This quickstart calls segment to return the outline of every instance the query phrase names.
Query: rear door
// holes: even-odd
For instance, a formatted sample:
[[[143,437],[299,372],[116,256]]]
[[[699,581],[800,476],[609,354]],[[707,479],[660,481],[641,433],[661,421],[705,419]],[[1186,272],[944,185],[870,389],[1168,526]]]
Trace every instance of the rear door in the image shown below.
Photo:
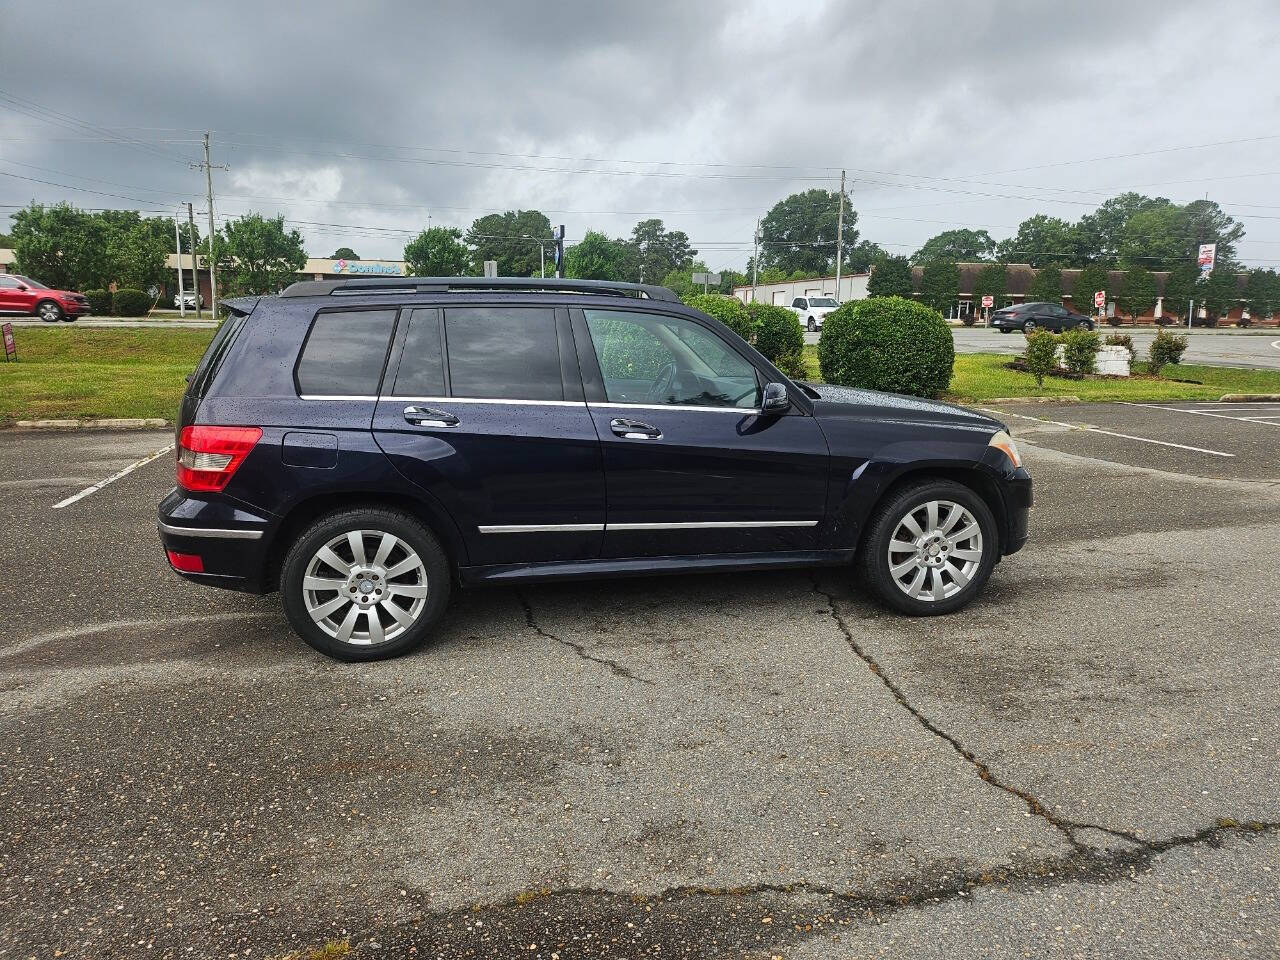
[[[584,397],[566,310],[549,306],[497,305],[405,309],[374,417],[374,438],[400,472],[433,495],[451,514],[466,541],[470,563],[478,565],[594,558],[599,555],[605,518],[604,483],[600,446]]]
[[[653,311],[588,309],[574,312],[574,331],[591,413],[603,450],[608,496],[604,557],[670,556],[814,549],[825,508],[829,463],[826,440],[815,420],[795,407],[785,415],[762,415],[759,406],[762,383],[756,367],[710,326],[689,317]]]

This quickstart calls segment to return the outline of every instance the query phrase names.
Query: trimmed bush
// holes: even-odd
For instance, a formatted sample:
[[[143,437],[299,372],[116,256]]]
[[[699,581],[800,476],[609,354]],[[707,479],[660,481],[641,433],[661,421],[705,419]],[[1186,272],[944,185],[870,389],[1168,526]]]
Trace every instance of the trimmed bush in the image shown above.
[[[112,297],[112,305],[111,312],[117,316],[133,317],[145,315],[151,307],[153,302],[151,297],[143,291],[135,289],[123,288],[115,291]]]
[[[1024,358],[1027,369],[1034,377],[1038,388],[1043,386],[1044,377],[1057,368],[1056,351],[1059,340],[1058,336],[1046,330],[1036,330],[1027,336]]]
[[[754,329],[754,322],[743,303],[735,297],[717,294],[696,294],[686,300],[687,305],[713,317],[723,323],[749,343],[753,341]]]
[[[1105,345],[1110,346],[1123,346],[1128,350],[1131,362],[1136,360],[1136,352],[1133,341],[1132,336],[1124,334],[1109,334],[1104,341]]]
[[[790,355],[801,356],[803,352],[804,336],[796,314],[785,307],[770,304],[754,302],[746,305],[745,309],[754,331],[754,345],[761,354],[791,376],[779,360]]]
[[[84,291],[84,295],[88,301],[92,314],[99,315],[110,315],[112,311],[112,292],[105,289],[93,289]]]
[[[802,351],[796,351],[780,355],[772,361],[785,375],[793,380],[803,380],[808,379],[809,375]]]
[[[847,303],[825,317],[818,347],[821,376],[827,383],[935,398],[949,386],[954,363],[954,345],[950,329],[938,312],[916,302],[899,297],[876,297]]]
[[[1156,335],[1149,347],[1149,371],[1158,376],[1165,366],[1179,363],[1188,343],[1186,336],[1179,336],[1162,329]]]
[[[1099,335],[1093,331],[1081,330],[1074,330],[1062,334],[1060,341],[1063,347],[1063,361],[1068,371],[1081,376],[1096,373],[1096,355],[1099,345]]]

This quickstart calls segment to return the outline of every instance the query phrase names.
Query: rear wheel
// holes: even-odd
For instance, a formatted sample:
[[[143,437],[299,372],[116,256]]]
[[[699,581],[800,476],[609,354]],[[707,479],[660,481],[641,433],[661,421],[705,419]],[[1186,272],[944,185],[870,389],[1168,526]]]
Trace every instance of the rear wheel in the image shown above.
[[[64,312],[58,304],[50,300],[44,300],[37,305],[36,314],[45,322],[57,322],[64,318]]]
[[[817,331],[817,327],[816,322],[811,316],[808,320],[807,325],[808,331],[812,333]]]
[[[1077,325],[1077,329],[1083,331],[1088,331],[1092,330],[1092,325],[1086,320],[1081,320]]]
[[[877,508],[869,523],[859,557],[863,579],[885,604],[910,615],[923,616],[945,614],[964,606],[982,589],[999,555],[999,539],[994,518],[983,499],[962,484],[946,480],[925,480],[902,487]]]
[[[393,657],[420,647],[446,608],[451,588],[449,562],[434,535],[416,519],[398,511],[376,508],[357,508],[320,518],[302,533],[292,545],[282,565],[280,583],[285,613],[296,632],[311,646],[333,658],[346,661],[367,661]]]

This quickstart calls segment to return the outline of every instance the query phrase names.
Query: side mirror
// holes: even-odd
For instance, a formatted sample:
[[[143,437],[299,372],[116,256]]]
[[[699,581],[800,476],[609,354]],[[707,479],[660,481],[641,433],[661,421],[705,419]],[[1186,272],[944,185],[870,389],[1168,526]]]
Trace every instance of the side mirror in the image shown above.
[[[764,388],[761,407],[763,413],[782,413],[788,410],[791,406],[786,385],[779,383],[768,383]]]
[[[30,289],[26,284],[19,283],[16,288],[21,291],[26,291]]]

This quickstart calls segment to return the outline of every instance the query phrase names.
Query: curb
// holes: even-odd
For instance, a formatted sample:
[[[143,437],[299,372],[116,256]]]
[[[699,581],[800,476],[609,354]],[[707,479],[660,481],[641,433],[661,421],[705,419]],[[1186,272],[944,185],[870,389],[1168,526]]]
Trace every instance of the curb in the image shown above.
[[[1244,402],[1280,402],[1280,394],[1226,394],[1221,397],[1219,402],[1235,403]]]
[[[22,430],[63,430],[94,429],[111,430],[146,429],[172,427],[172,422],[158,418],[107,418],[82,420],[68,419],[20,420],[13,424],[13,429]]]
[[[1082,402],[1078,396],[1072,395],[1064,395],[1060,396],[1040,396],[1006,397],[990,398],[979,402],[986,403],[1078,403]]]

